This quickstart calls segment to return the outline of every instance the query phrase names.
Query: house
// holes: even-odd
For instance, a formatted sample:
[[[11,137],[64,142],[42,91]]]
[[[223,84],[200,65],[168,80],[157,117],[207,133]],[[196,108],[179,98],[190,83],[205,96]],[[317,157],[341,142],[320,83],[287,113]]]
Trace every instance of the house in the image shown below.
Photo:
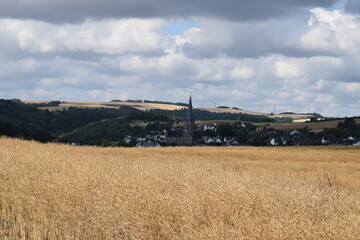
[[[294,136],[303,135],[297,130],[293,130],[288,134],[292,137]]]
[[[205,144],[209,144],[213,142],[214,142],[213,138],[207,136],[203,136],[202,139],[202,140]]]
[[[188,109],[185,121],[183,125],[183,128],[179,128],[171,130],[166,132],[165,136],[166,140],[166,143],[170,145],[173,144],[185,146],[189,146],[193,145],[195,128],[195,121],[193,118],[193,112],[192,101],[191,96],[190,96]]]
[[[212,123],[214,124],[204,124],[203,127],[203,131],[210,130],[215,130],[216,128],[216,123]]]
[[[202,140],[205,143],[203,144],[210,145],[221,145],[223,142],[220,137],[212,137],[204,136],[203,135]]]
[[[330,134],[323,136],[323,138],[321,139],[321,143],[324,145],[332,145],[337,143],[336,137],[332,134]]]
[[[301,137],[297,138],[293,138],[292,140],[294,144],[294,146],[306,146],[310,145],[310,143],[308,139],[304,137]]]
[[[275,138],[270,138],[269,142],[268,142],[270,146],[286,146],[287,144],[287,140],[285,138],[281,137],[273,137]]]
[[[352,136],[346,136],[342,138],[343,144],[346,145],[352,145],[356,142],[356,138]]]
[[[234,141],[234,137],[229,136],[225,136],[227,137],[224,137],[224,141],[225,143],[229,143]]]
[[[128,144],[132,141],[132,137],[130,136],[128,136],[124,138],[123,141]]]
[[[210,144],[214,142],[214,138],[209,137],[203,142],[206,144]]]
[[[166,136],[164,135],[157,135],[155,136],[157,141],[162,142],[166,142]]]
[[[236,128],[251,128],[252,126],[252,124],[250,123],[235,123],[234,126]]]
[[[149,140],[147,141],[142,141],[136,144],[136,147],[161,147],[161,144],[160,146],[159,142],[152,140],[153,141]]]
[[[139,136],[136,140],[137,143],[147,140],[144,138],[140,137]]]
[[[294,146],[306,146],[310,145],[310,144],[309,140],[305,137],[303,135],[300,131],[296,130],[291,130],[293,131],[289,132],[289,137],[291,138],[291,142],[292,140]]]

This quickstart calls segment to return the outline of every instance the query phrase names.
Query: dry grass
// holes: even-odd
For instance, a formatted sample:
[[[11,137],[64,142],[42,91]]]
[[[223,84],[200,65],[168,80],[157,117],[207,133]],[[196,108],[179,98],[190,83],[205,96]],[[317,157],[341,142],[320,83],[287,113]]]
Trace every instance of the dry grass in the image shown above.
[[[60,110],[64,108],[74,107],[83,108],[110,108],[115,109],[120,107],[121,106],[130,106],[138,109],[142,111],[150,110],[153,109],[174,110],[178,110],[184,108],[184,106],[175,105],[169,104],[151,103],[133,102],[88,102],[68,101],[64,101],[57,107],[40,107],[40,109],[53,111],[56,110]],[[47,103],[50,101],[40,101],[24,100],[23,102],[28,104],[31,103]]]
[[[273,128],[277,130],[284,130],[303,129],[304,127],[308,127],[311,130],[315,132],[319,132],[325,129],[326,128],[336,128],[339,122],[342,121],[342,122],[345,120],[341,119],[343,120],[338,120],[324,121],[316,122],[296,123],[289,123],[275,124],[271,126]],[[360,118],[356,118],[355,120],[357,124],[360,124]]]
[[[201,110],[217,113],[242,113],[252,115],[266,116],[271,114],[268,113],[252,112],[253,111],[240,110],[229,108],[198,108]]]
[[[360,232],[360,149],[355,147],[265,148],[177,148],[143,149],[76,147],[54,144],[45,144],[2,138],[0,142],[0,239],[166,239],[359,239]]]
[[[302,119],[306,118],[308,119],[314,116],[310,115],[300,114],[278,114],[272,115],[269,113],[254,112],[252,111],[240,110],[229,108],[200,108],[200,110],[203,110],[216,113],[240,113],[252,115],[262,116],[266,116],[270,118],[283,118]]]
[[[115,109],[121,106],[130,106],[142,111],[150,110],[154,109],[171,110],[179,110],[187,107],[177,105],[169,104],[153,103],[131,102],[89,102],[67,101],[63,101],[59,106],[49,107],[39,107],[39,109],[53,111],[57,110],[61,110],[64,108],[74,107],[83,108],[110,108]],[[263,113],[243,110],[239,110],[230,108],[200,108],[198,109],[215,113],[233,113],[237,114],[241,113],[246,114],[260,116],[266,116],[272,118],[292,118],[303,122],[313,116],[312,115],[292,114],[278,114],[272,115],[269,113]],[[24,103],[48,103],[48,101],[23,100]]]

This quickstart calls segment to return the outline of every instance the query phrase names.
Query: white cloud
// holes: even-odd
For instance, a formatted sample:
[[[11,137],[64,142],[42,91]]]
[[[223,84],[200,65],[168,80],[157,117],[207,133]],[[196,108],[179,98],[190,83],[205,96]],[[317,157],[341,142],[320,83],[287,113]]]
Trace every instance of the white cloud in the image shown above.
[[[136,56],[124,57],[120,62],[119,66],[121,70],[140,73],[143,72],[152,72],[164,74],[174,74],[183,75],[183,74],[187,75],[188,71],[192,69],[194,65],[193,64],[193,60],[187,57],[181,53],[172,53],[174,54],[169,54],[158,57],[146,57]]]
[[[249,79],[253,77],[254,76],[254,72],[252,68],[246,67],[237,66],[230,72],[231,78],[235,80],[240,79]]]
[[[277,77],[285,79],[289,79],[300,78],[302,74],[302,71],[294,64],[287,61],[278,61],[274,63],[276,64],[275,65]]]
[[[52,95],[51,92],[46,90],[42,88],[37,88],[36,90],[35,88],[34,95],[37,97],[46,97],[46,98],[51,96]]]
[[[61,80],[57,79],[40,79],[39,84],[40,86],[45,87],[55,87],[60,85],[61,84]]]
[[[154,19],[148,20],[136,19],[129,19],[113,20],[111,19],[99,21],[89,20],[79,24],[74,24],[58,25],[30,20],[1,19],[0,23],[3,27],[0,31],[4,34],[12,36],[17,41],[20,48],[27,51],[44,53],[66,51],[83,51],[104,54],[121,54],[129,52],[145,52],[158,51],[163,37],[159,29],[166,24],[166,20]]]
[[[90,94],[91,98],[95,99],[99,99],[100,96],[103,95],[101,91],[97,89],[95,89],[87,92]]]
[[[329,11],[319,8],[311,10],[312,16],[309,22],[309,31],[302,36],[300,40],[301,45],[304,49],[321,51],[326,52],[329,54],[346,55],[355,55],[359,54],[360,34],[360,20],[358,16],[347,14],[342,11],[337,10],[335,11]]]
[[[67,79],[63,79],[62,82],[67,85],[73,85],[75,86],[79,84],[80,83],[79,79],[69,78],[65,78]]]
[[[19,67],[24,71],[32,72],[35,71],[37,63],[38,62],[34,59],[25,59],[18,61],[16,65],[18,66],[16,67]]]
[[[51,88],[49,87],[70,86],[74,86],[78,85],[80,81],[78,79],[70,78],[61,79],[57,78],[45,78],[39,80],[38,85],[42,87],[46,87]]]

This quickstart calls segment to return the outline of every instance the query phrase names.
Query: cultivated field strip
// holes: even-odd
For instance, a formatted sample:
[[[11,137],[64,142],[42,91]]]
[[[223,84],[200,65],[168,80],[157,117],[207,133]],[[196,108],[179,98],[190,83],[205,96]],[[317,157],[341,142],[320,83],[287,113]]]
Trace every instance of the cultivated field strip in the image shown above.
[[[0,138],[0,239],[206,239],[359,239],[360,233],[360,149],[355,147],[259,148],[233,148],[187,147],[150,149],[119,148],[75,147],[57,144],[41,144],[34,142]]]

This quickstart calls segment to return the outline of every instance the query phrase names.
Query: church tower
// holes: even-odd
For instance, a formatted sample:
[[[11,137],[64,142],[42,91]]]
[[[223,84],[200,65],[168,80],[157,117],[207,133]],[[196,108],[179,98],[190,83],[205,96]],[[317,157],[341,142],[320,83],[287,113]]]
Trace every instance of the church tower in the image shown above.
[[[190,96],[189,103],[186,117],[184,125],[184,130],[188,132],[189,132],[192,136],[195,130],[195,120],[193,118],[193,111],[191,95]]]

